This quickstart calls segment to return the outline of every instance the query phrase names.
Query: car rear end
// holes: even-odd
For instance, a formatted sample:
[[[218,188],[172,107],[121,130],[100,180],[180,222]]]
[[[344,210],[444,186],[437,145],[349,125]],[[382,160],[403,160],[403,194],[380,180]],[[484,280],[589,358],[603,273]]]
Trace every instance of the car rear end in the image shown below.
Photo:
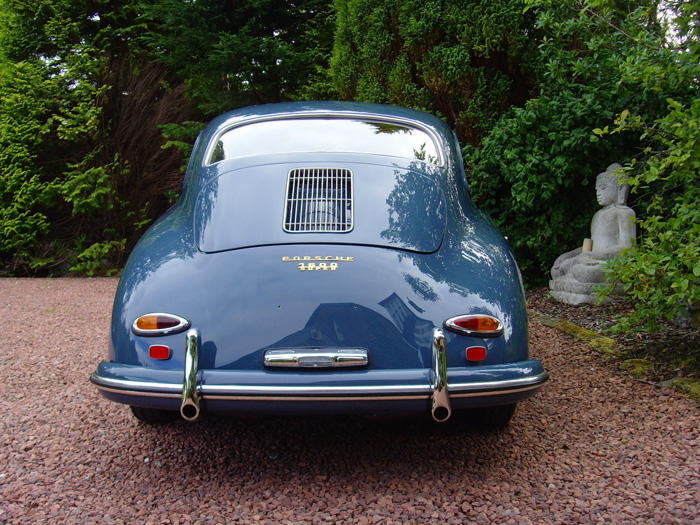
[[[495,405],[510,405],[535,393],[548,376],[537,359],[528,359],[526,308],[516,263],[503,238],[469,200],[449,134],[439,126],[409,119],[404,113],[381,115],[343,111],[256,116],[215,124],[193,157],[196,170],[188,175],[188,187],[179,204],[151,229],[134,251],[124,271],[115,302],[109,359],[100,364],[92,380],[107,398],[134,406],[157,410],[179,410],[185,419],[196,420],[203,410],[236,413],[334,413],[389,414],[430,412],[438,422],[449,418],[453,409]],[[314,132],[323,146],[303,149]]]

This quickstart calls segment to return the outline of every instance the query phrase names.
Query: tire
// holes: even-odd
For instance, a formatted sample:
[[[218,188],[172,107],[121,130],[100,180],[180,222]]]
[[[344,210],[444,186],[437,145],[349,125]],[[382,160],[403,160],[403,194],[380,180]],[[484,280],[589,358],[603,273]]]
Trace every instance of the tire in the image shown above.
[[[453,410],[452,415],[446,422],[436,422],[431,418],[424,427],[424,431],[436,435],[460,435],[465,433],[482,432],[490,433],[501,430],[507,426],[515,412],[517,403],[512,404],[474,408]]]
[[[181,418],[179,412],[175,411],[134,406],[130,406],[132,414],[139,420],[149,424],[161,424],[170,423]]]
[[[477,425],[484,429],[491,430],[499,430],[505,428],[509,423],[516,410],[517,403],[513,403],[511,404],[492,406],[475,409],[473,416]]]

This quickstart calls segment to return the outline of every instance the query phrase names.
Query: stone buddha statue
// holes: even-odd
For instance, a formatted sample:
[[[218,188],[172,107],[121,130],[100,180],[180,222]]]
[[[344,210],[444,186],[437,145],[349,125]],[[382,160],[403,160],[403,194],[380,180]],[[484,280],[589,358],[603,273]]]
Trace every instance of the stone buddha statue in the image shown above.
[[[625,204],[630,189],[628,183],[621,183],[616,171],[622,167],[618,164],[612,164],[596,178],[596,190],[598,202],[602,207],[594,216],[591,223],[591,238],[584,240],[583,246],[563,254],[557,258],[551,270],[552,279],[550,285],[552,296],[561,302],[574,305],[598,303],[598,298],[592,294],[595,288],[606,283],[606,276],[602,268],[604,262],[617,256],[622,250],[631,246],[632,240],[636,237],[635,212]]]

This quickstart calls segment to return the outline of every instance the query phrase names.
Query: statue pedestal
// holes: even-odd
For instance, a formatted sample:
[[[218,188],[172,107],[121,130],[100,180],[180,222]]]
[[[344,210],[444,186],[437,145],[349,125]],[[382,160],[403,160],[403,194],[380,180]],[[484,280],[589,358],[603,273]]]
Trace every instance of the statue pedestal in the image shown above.
[[[550,280],[549,286],[551,291],[551,296],[555,299],[563,303],[577,306],[585,304],[596,305],[600,303],[600,298],[592,294],[596,288],[606,283],[583,283],[571,277],[564,277],[556,280]],[[625,291],[620,283],[615,291],[614,295],[622,295]],[[603,304],[611,302],[610,298],[606,298],[603,302]]]

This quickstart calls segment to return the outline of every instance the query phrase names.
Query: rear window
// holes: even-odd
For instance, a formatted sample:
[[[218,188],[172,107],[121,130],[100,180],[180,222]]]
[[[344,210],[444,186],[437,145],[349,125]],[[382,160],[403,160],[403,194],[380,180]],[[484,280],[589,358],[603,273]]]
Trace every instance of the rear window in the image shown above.
[[[419,129],[396,123],[367,120],[343,119],[307,119],[288,119],[261,121],[233,128],[223,133],[218,139],[209,157],[209,164],[232,158],[256,155],[302,152],[352,153],[386,155],[422,161],[440,165],[440,156],[435,142],[429,134]]]

